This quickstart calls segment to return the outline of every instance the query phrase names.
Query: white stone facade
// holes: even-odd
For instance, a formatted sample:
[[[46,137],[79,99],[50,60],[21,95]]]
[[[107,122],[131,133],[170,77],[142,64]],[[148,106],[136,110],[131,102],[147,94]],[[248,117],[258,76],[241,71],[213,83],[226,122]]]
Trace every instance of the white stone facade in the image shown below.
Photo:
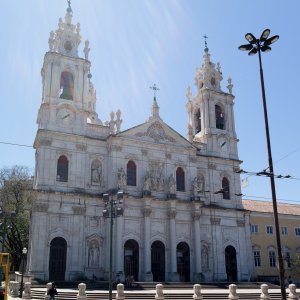
[[[96,95],[90,76],[89,43],[85,42],[84,59],[77,56],[80,40],[80,24],[72,25],[72,11],[68,9],[64,22],[60,19],[57,31],[50,33],[49,50],[46,54],[42,70],[43,84],[42,101],[38,115],[38,130],[34,144],[36,151],[36,171],[35,182],[36,196],[33,205],[28,268],[33,277],[43,280],[74,280],[84,278],[108,278],[110,221],[103,217],[104,203],[101,195],[111,188],[122,188],[126,194],[123,205],[124,215],[114,220],[113,241],[113,269],[115,274],[119,273],[122,280],[131,275],[138,281],[198,281],[249,280],[251,268],[251,251],[249,225],[249,215],[242,207],[237,144],[233,112],[233,100],[231,78],[228,87],[229,93],[222,92],[220,84],[222,75],[219,64],[215,67],[206,48],[202,67],[196,73],[197,95],[193,97],[189,88],[187,93],[188,127],[188,141],[162,121],[157,103],[154,97],[151,116],[147,122],[124,131],[120,129],[122,121],[120,112],[112,113],[108,122],[102,122],[95,111]]]

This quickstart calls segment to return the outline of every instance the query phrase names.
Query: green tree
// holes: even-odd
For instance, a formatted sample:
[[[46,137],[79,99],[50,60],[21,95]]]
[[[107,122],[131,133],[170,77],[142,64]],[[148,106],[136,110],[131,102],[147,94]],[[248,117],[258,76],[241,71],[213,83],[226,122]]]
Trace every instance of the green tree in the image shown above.
[[[15,270],[19,269],[22,258],[22,250],[24,247],[28,248],[29,235],[30,213],[33,192],[32,183],[32,178],[28,168],[23,166],[14,166],[10,168],[4,168],[0,170],[0,198],[1,220],[1,234],[0,241],[3,246],[4,243],[4,250],[11,254],[11,269]]]

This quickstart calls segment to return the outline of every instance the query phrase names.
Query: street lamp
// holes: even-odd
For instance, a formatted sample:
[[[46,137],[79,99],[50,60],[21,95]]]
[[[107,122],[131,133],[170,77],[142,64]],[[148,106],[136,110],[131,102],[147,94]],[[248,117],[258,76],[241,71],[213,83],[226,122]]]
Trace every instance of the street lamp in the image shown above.
[[[23,288],[23,281],[24,271],[25,263],[24,261],[27,253],[27,249],[25,246],[22,251],[22,269],[21,280],[20,293],[19,297],[22,298]]]
[[[270,138],[269,130],[267,109],[265,91],[263,72],[261,56],[261,52],[270,52],[271,50],[270,45],[274,43],[279,39],[279,35],[276,35],[269,38],[270,33],[270,29],[265,29],[258,40],[252,33],[248,33],[244,36],[249,43],[244,45],[239,46],[239,50],[245,51],[249,51],[248,55],[252,56],[258,53],[259,60],[260,74],[261,85],[265,126],[266,135],[268,152],[269,170],[268,176],[270,177],[273,207],[274,218],[276,237],[278,257],[280,281],[281,293],[282,299],[286,300],[286,295],[284,277],[284,268],[280,236],[280,232],[278,216],[276,194],[275,183],[272,158]]]
[[[110,250],[109,271],[109,300],[112,300],[112,285],[113,281],[112,276],[112,265],[113,249],[112,245],[113,235],[113,220],[114,218],[122,216],[124,211],[122,206],[123,202],[123,191],[118,191],[117,194],[117,199],[113,199],[114,193],[112,192],[103,194],[103,199],[105,204],[105,208],[103,211],[103,217],[106,218],[110,218]]]

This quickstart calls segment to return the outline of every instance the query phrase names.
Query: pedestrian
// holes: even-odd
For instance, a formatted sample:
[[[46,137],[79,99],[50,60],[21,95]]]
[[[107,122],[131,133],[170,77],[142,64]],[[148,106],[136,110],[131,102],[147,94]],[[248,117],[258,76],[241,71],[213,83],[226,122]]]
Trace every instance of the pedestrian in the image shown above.
[[[55,300],[55,296],[58,294],[56,288],[55,284],[53,281],[50,289],[49,289],[47,294],[50,296],[49,300]]]

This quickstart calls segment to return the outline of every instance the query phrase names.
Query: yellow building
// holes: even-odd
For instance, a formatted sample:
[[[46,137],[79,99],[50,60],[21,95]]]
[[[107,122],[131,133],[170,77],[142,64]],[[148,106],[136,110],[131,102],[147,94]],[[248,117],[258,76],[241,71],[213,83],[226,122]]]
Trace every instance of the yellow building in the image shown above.
[[[250,224],[253,264],[253,280],[264,281],[272,281],[277,282],[279,277],[277,257],[276,236],[273,215],[273,207],[272,202],[248,200],[243,200],[243,204],[245,209],[250,211]],[[300,254],[300,205],[282,203],[278,203],[278,208],[281,242],[285,268],[285,277],[291,276],[293,282],[300,282],[300,274],[293,266],[293,260],[295,256]]]

